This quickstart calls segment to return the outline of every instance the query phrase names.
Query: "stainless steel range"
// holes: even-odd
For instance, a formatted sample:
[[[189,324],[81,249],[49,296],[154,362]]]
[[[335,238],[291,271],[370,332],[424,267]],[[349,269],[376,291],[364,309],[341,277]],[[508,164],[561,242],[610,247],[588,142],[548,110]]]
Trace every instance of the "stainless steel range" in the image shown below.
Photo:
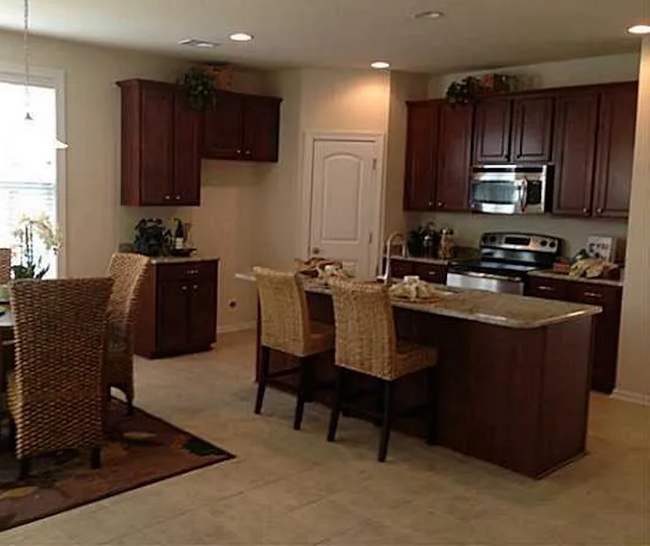
[[[517,294],[523,294],[527,275],[530,271],[551,268],[554,262],[561,252],[562,239],[543,235],[516,233],[493,232],[483,234],[480,243],[480,259],[468,261],[456,261],[451,263],[447,280],[448,286]]]

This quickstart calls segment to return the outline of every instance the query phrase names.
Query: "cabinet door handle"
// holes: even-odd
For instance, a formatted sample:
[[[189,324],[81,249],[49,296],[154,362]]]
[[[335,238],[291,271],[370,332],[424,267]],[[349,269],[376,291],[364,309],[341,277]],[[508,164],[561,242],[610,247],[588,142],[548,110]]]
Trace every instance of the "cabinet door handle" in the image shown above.
[[[187,272],[188,275],[194,275],[198,274],[199,271],[196,269],[189,269]]]
[[[438,208],[444,208],[444,203],[442,202],[438,202],[437,204]]]
[[[198,285],[194,284],[196,285],[193,285],[193,290],[196,291],[198,290]]]
[[[237,152],[238,155],[241,155],[242,154],[242,150],[240,149],[238,149]]]
[[[179,195],[177,195],[176,198],[177,201],[180,201],[181,200],[181,196]]]
[[[164,198],[164,200],[168,200],[167,201],[171,199],[171,196],[169,195],[165,195]]]
[[[602,208],[598,208],[597,211],[596,211],[598,215],[602,215],[604,211]]]
[[[583,213],[584,215],[588,215],[590,214],[590,210],[586,208],[583,209]]]
[[[589,291],[585,291],[584,294],[585,297],[597,299],[602,299],[602,294],[600,293]]]
[[[538,286],[538,290],[548,292],[555,292],[555,288],[551,286],[541,285],[542,286]]]
[[[187,285],[183,285],[182,287],[182,291],[187,291],[188,289]]]
[[[247,150],[245,151],[245,155],[251,156],[250,155],[252,154],[251,150]]]

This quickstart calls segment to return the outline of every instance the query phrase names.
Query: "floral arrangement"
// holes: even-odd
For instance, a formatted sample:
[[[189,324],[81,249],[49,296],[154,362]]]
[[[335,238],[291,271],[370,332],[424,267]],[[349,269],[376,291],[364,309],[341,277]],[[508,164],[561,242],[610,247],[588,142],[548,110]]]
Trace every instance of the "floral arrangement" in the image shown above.
[[[231,65],[204,64],[190,68],[181,78],[179,83],[185,87],[189,95],[190,103],[193,108],[201,110],[214,104],[216,96],[217,89],[230,89],[232,85],[233,70]]]
[[[504,74],[498,74],[487,74],[481,77],[469,76],[459,81],[452,83],[447,90],[446,95],[447,100],[453,104],[466,104],[472,102],[481,96],[499,93],[508,93],[516,90],[518,86],[519,80],[517,76]]]
[[[56,230],[47,216],[45,214],[35,217],[23,216],[14,232],[14,236],[18,243],[15,248],[15,253],[19,258],[19,264],[12,266],[13,279],[42,279],[50,269],[50,263],[44,264],[43,256],[51,252],[56,255],[61,245],[60,233]],[[36,236],[38,251],[42,251],[39,256],[34,243],[34,236]]]

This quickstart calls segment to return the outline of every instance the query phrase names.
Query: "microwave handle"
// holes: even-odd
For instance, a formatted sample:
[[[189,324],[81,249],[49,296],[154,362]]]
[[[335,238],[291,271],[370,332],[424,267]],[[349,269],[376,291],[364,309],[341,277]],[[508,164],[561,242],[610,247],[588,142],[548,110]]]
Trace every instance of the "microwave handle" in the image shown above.
[[[527,204],[528,196],[528,180],[525,178],[523,178],[521,186],[521,190],[520,205],[521,211],[524,212],[526,208]]]

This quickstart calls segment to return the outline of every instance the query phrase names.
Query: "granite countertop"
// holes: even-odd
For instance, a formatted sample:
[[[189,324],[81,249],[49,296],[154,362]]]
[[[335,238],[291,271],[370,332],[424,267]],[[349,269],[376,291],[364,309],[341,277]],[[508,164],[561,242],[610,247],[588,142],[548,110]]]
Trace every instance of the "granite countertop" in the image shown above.
[[[177,257],[173,256],[159,257],[151,258],[151,263],[155,265],[156,264],[170,264],[189,263],[207,261],[218,261],[220,258],[214,257],[199,256],[195,255],[196,256],[184,257]]]
[[[602,313],[601,307],[551,300],[547,300],[522,296],[448,287],[443,285],[433,285],[440,297],[439,301],[432,303],[412,302],[395,298],[392,302],[393,306],[410,310],[517,329],[533,329]],[[305,282],[305,290],[312,293],[330,294],[328,287],[321,282],[309,280]],[[237,279],[255,281],[253,273],[236,274]]]
[[[622,288],[625,283],[621,280],[616,280],[595,278],[577,277],[555,272],[551,270],[543,270],[541,271],[533,271],[528,273],[529,276],[540,277],[545,278],[562,280],[572,282],[587,283],[608,286],[618,287]]]

